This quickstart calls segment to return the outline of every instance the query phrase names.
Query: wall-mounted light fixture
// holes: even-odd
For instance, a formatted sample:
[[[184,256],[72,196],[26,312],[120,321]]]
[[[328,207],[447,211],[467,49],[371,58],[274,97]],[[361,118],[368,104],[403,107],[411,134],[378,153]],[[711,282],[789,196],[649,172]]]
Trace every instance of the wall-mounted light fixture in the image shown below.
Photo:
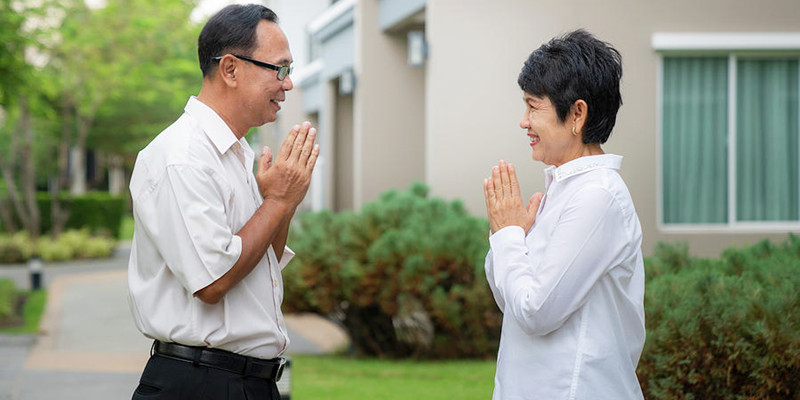
[[[408,56],[407,61],[410,66],[418,67],[423,66],[428,53],[427,44],[423,30],[413,30],[408,32]]]

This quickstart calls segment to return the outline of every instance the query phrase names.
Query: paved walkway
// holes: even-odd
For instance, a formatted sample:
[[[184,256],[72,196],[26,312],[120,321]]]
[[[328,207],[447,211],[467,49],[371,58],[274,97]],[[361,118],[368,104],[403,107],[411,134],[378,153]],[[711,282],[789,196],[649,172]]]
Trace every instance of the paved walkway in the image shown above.
[[[148,355],[151,341],[140,334],[134,325],[127,305],[126,270],[129,249],[123,244],[112,258],[101,260],[61,263],[45,266],[44,283],[48,290],[48,301],[39,336],[16,336],[0,335],[0,400],[97,400],[130,399]],[[288,354],[320,354],[332,352],[346,345],[347,339],[340,329],[324,319],[308,315],[288,315],[286,319],[291,343]],[[30,286],[29,272],[24,265],[0,267],[0,277],[13,279],[18,287],[26,288]]]

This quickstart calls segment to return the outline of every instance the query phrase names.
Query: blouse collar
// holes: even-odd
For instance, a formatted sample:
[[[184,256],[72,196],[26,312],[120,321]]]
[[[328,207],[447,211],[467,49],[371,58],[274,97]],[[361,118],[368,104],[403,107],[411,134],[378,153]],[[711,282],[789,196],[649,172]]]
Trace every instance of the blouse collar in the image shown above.
[[[617,170],[621,169],[622,156],[611,154],[601,154],[603,155],[584,156],[568,162],[558,167],[552,166],[548,167],[545,171],[547,187],[553,181],[559,182],[571,177],[587,172],[598,169],[607,168]]]

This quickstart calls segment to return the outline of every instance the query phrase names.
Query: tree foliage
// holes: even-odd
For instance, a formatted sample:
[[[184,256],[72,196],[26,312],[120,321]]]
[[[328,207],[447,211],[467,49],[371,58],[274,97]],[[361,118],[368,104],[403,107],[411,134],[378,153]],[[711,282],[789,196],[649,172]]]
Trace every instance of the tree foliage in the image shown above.
[[[32,215],[36,189],[50,188],[53,201],[51,226],[59,227],[68,219],[67,211],[59,202],[59,190],[85,178],[85,149],[92,148],[99,168],[122,167],[132,164],[136,151],[179,115],[188,96],[198,90],[202,79],[196,60],[196,38],[200,28],[188,18],[195,6],[195,0],[107,0],[101,8],[89,8],[83,0],[39,0],[35,2],[0,1],[0,38],[5,39],[0,49],[0,122],[0,165],[4,182],[0,199],[4,229],[14,231],[13,220],[31,221],[24,228],[31,232],[38,231],[39,222]],[[102,176],[92,184],[103,185]]]

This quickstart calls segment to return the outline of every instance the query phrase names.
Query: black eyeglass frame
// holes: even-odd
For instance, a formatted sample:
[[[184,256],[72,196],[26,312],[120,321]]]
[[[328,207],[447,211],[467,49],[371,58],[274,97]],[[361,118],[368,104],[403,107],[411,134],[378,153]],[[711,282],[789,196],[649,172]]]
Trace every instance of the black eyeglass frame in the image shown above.
[[[283,81],[287,76],[291,74],[293,67],[285,65],[281,66],[276,65],[260,61],[243,56],[231,53],[231,55],[235,57],[252,63],[257,66],[277,71],[277,80]],[[213,58],[213,60],[217,61],[221,60],[225,56],[218,56]]]

